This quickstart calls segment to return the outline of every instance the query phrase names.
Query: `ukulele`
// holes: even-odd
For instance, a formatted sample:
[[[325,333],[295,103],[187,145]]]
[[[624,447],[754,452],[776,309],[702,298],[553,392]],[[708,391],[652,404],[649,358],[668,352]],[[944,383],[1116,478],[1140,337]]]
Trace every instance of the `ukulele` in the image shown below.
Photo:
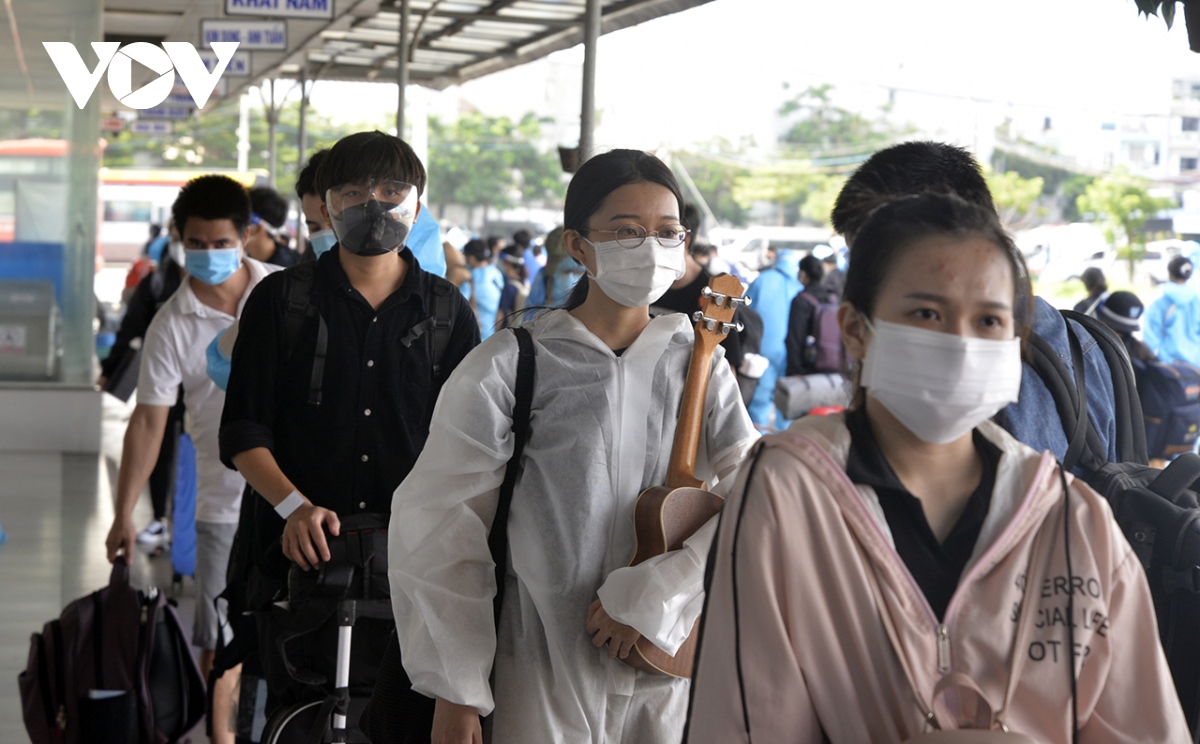
[[[705,411],[704,407],[714,350],[730,331],[741,330],[741,324],[732,322],[737,305],[751,303],[744,297],[742,284],[732,275],[722,274],[713,278],[701,294],[701,308],[694,316],[695,337],[672,446],[665,485],[648,488],[640,494],[635,506],[636,552],[630,565],[636,565],[650,558],[682,547],[684,542],[721,510],[723,499],[705,490],[705,485],[694,473]],[[684,678],[691,677],[698,639],[699,617],[689,636],[673,657],[644,637],[640,637],[624,663],[645,672]]]

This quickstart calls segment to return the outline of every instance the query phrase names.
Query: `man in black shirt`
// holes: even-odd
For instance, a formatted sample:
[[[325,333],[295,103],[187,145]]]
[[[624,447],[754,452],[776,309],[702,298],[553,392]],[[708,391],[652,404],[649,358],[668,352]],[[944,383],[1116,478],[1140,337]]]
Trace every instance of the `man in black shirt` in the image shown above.
[[[279,535],[285,556],[307,570],[330,558],[323,529],[338,534],[339,516],[363,512],[390,513],[392,493],[408,473],[424,445],[435,401],[450,371],[480,340],[477,326],[461,294],[442,279],[424,271],[403,243],[416,216],[425,180],[425,168],[405,141],[379,132],[363,132],[343,138],[330,151],[316,174],[316,186],[339,242],[315,263],[302,264],[272,276],[249,298],[240,321],[221,429],[221,459],[237,469],[275,511],[259,509],[255,541],[260,548]],[[435,313],[438,306],[449,307],[450,332],[436,329]],[[308,281],[307,308],[296,308],[295,285]],[[314,374],[319,343],[324,336],[323,374]]]

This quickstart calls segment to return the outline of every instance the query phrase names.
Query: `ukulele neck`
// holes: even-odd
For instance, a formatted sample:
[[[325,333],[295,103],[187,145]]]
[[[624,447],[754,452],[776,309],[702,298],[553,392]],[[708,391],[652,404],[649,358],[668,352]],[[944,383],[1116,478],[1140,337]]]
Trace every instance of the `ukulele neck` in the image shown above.
[[[696,333],[686,379],[669,462],[666,486],[672,488],[703,487],[704,483],[695,477],[695,466],[702,428],[712,358],[720,339],[716,334],[702,332],[701,323],[696,323]]]

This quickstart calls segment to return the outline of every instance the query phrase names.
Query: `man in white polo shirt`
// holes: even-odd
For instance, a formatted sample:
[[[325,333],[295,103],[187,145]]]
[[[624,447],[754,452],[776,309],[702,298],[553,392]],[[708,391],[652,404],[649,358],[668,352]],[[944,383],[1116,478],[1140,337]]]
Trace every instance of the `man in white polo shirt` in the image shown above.
[[[218,638],[219,619],[213,601],[224,588],[227,563],[238,520],[244,481],[239,474],[224,467],[219,459],[218,432],[225,396],[206,374],[206,349],[215,336],[233,323],[252,290],[266,274],[279,269],[243,256],[243,247],[251,217],[250,197],[242,186],[226,176],[212,175],[195,178],[183,187],[172,208],[173,219],[183,239],[188,277],[159,311],[145,334],[136,405],[126,432],[117,489],[116,515],[106,542],[110,562],[121,552],[131,555],[137,536],[131,512],[154,467],[170,408],[176,401],[181,384],[197,454],[196,551],[195,581],[197,590],[193,644],[199,647],[201,668],[206,677],[211,669]],[[230,698],[220,690],[237,677],[227,674],[214,699],[223,702]],[[214,732],[228,729],[214,719]]]

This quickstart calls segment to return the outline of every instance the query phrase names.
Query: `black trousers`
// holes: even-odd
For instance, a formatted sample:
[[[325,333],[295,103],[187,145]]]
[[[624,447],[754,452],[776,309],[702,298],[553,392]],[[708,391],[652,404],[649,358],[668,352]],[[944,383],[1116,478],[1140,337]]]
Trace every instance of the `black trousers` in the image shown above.
[[[168,505],[172,502],[176,479],[179,438],[182,431],[185,408],[181,399],[170,410],[158,458],[149,479],[149,487],[154,519],[164,520],[168,511]]]

